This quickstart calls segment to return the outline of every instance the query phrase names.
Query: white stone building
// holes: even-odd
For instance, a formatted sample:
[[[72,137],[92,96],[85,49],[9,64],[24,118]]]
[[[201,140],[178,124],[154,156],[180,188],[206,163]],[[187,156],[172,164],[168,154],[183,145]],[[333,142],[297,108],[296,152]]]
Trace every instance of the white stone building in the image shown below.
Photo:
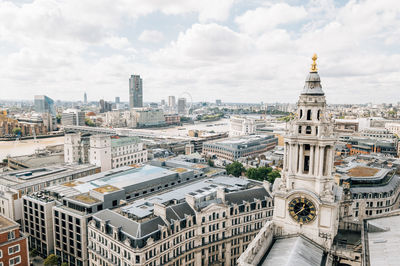
[[[122,166],[147,162],[147,149],[146,151],[143,144],[138,137],[112,137],[108,135],[93,135],[89,137],[84,137],[79,133],[65,134],[64,151],[65,163],[85,163],[87,162],[101,167],[101,172]]]

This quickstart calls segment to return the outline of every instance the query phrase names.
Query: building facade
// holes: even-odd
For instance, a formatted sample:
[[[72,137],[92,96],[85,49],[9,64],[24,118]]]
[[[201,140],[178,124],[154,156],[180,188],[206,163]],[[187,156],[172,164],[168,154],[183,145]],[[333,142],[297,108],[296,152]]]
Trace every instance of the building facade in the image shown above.
[[[89,265],[96,265],[194,265],[234,265],[236,260],[262,227],[272,217],[273,201],[265,187],[255,187],[229,192],[222,186],[203,188],[201,184],[194,186],[192,192],[188,189],[184,199],[179,199],[180,190],[173,192],[178,200],[176,204],[160,203],[154,203],[152,212],[145,218],[140,218],[140,205],[136,205],[136,209],[132,207],[127,207],[126,212],[118,213],[109,210],[105,210],[94,215],[88,229],[89,245]]]
[[[129,107],[132,108],[138,108],[143,107],[143,85],[142,78],[138,75],[131,75],[130,79],[129,80]]]
[[[27,239],[25,235],[20,232],[19,228],[19,224],[12,220],[1,215],[0,216],[0,265],[29,265],[29,251]]]
[[[39,113],[49,113],[53,115],[54,116],[56,115],[55,111],[54,102],[52,99],[44,95],[35,95],[34,98],[34,103],[35,111]]]
[[[203,144],[203,154],[211,156],[215,156],[220,159],[234,161],[242,157],[257,155],[266,151],[274,149],[278,143],[278,139],[272,135],[252,135],[248,136],[244,136],[215,141],[211,142],[207,142]]]
[[[62,125],[70,125],[85,126],[85,112],[75,109],[68,109],[64,111],[61,116],[61,121]]]

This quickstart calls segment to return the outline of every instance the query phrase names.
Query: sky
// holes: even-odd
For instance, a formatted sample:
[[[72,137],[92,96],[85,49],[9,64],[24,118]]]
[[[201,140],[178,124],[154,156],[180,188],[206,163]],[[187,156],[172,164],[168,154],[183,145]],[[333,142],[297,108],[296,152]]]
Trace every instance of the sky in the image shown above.
[[[225,102],[269,103],[276,102],[296,102],[312,63],[311,57],[316,52],[318,56],[317,64],[328,103],[395,103],[400,101],[400,0],[335,1],[331,0],[289,1],[235,0],[86,0],[16,0],[8,1],[0,0],[0,99],[33,99],[34,95],[44,94],[56,100],[83,100],[83,93],[87,93],[89,101],[112,100],[118,95],[122,101],[128,101],[128,81],[131,74],[139,74],[143,79],[144,102],[159,101],[171,95],[178,97],[190,94],[193,101],[213,101],[220,99]]]

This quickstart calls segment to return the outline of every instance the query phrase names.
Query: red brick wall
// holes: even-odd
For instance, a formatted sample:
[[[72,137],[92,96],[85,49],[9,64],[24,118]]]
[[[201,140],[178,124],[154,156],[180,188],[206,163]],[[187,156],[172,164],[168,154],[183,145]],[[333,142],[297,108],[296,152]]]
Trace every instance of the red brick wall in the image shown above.
[[[4,262],[3,263],[4,266],[8,266],[9,264],[9,259],[12,258],[19,256],[21,257],[21,263],[17,265],[19,265],[24,266],[29,265],[28,250],[28,245],[27,238],[21,238],[20,235],[18,228],[15,231],[16,238],[14,240],[8,241],[8,232],[0,234],[0,249],[2,252],[2,258],[0,258],[0,262]],[[8,249],[7,248],[18,244],[20,245],[20,251],[11,255],[8,254]]]

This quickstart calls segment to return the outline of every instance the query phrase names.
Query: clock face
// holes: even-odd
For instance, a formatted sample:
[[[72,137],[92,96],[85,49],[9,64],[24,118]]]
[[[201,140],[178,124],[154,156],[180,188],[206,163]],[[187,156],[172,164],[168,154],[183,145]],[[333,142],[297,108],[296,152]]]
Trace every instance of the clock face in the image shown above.
[[[297,221],[298,223],[303,224],[308,223],[314,219],[316,215],[316,209],[314,205],[311,201],[306,198],[302,197],[298,197],[289,202],[289,212],[293,219]]]

